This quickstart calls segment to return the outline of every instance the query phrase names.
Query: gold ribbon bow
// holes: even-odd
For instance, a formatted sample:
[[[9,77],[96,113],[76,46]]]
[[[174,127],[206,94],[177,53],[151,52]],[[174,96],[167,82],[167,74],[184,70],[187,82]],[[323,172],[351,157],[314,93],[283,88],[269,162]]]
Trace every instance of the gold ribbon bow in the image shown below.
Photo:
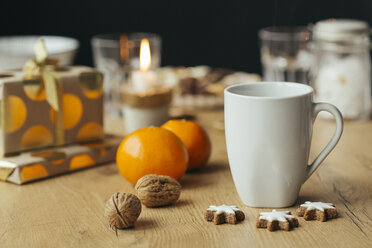
[[[60,107],[58,96],[58,86],[60,79],[55,69],[58,63],[58,60],[49,59],[45,44],[43,39],[40,39],[35,45],[34,49],[36,58],[37,59],[33,59],[26,62],[22,70],[27,73],[30,78],[36,75],[41,75],[42,79],[42,83],[39,86],[38,93],[45,89],[46,94],[46,98],[48,102],[52,107],[56,111],[58,111]]]
[[[48,58],[48,54],[45,45],[44,40],[40,39],[34,46],[35,55],[35,59],[30,60],[26,62],[22,70],[27,73],[26,79],[31,79],[37,76],[41,76],[41,82],[38,86],[36,90],[38,94],[45,90],[46,100],[50,105],[56,112],[55,118],[56,140],[56,145],[60,145],[64,144],[64,123],[63,123],[62,86],[60,76],[56,70],[58,62],[58,60]]]

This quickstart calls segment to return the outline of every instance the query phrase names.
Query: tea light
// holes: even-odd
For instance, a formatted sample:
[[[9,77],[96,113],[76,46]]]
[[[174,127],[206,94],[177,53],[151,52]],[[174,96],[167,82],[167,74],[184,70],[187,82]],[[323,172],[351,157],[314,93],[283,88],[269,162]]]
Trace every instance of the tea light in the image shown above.
[[[140,70],[136,70],[132,72],[132,86],[134,91],[137,92],[145,92],[150,90],[155,87],[156,87],[156,73],[153,71],[149,70],[151,65],[151,56],[150,45],[148,39],[143,39],[141,40],[140,49],[140,61],[139,59],[140,66]]]

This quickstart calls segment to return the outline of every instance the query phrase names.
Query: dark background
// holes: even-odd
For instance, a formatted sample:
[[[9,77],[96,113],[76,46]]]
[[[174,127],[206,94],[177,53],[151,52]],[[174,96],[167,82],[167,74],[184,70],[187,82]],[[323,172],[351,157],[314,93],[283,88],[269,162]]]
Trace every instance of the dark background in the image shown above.
[[[244,0],[186,1],[134,0],[130,1],[118,0],[105,0],[45,1],[20,1],[2,0],[2,10],[0,16],[0,35],[18,35],[35,34],[68,36],[76,38],[80,41],[80,48],[76,58],[76,64],[92,65],[92,57],[90,41],[91,37],[96,34],[114,32],[135,32],[139,31],[159,33],[163,39],[162,65],[183,65],[188,66],[204,64],[217,67],[222,67],[251,72],[261,72],[259,56],[257,33],[260,28],[273,25],[305,25],[309,23],[328,18],[354,18],[367,21],[372,25],[372,0],[268,0],[254,1]]]

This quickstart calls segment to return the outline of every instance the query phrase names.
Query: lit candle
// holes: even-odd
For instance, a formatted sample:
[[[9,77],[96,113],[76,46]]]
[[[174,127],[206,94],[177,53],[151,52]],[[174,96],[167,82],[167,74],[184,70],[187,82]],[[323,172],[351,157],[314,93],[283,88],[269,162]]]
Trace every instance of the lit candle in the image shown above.
[[[155,72],[150,70],[151,64],[151,54],[150,47],[148,39],[142,39],[140,45],[140,64],[140,70],[136,70],[132,72],[132,86],[134,91],[137,92],[144,92],[148,91],[152,89],[156,86],[156,74]]]

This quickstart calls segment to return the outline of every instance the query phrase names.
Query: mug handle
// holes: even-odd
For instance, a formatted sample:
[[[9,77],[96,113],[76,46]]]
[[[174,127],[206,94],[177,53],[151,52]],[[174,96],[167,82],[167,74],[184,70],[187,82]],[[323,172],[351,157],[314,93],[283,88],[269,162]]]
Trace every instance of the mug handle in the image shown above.
[[[313,162],[309,165],[308,166],[306,170],[306,181],[313,173],[329,154],[334,148],[338,142],[342,134],[343,130],[344,123],[343,121],[343,117],[341,113],[334,105],[327,103],[313,103],[312,106],[313,120],[313,124],[319,112],[324,111],[328,112],[333,115],[336,121],[336,129],[332,138],[325,148],[323,149]]]

